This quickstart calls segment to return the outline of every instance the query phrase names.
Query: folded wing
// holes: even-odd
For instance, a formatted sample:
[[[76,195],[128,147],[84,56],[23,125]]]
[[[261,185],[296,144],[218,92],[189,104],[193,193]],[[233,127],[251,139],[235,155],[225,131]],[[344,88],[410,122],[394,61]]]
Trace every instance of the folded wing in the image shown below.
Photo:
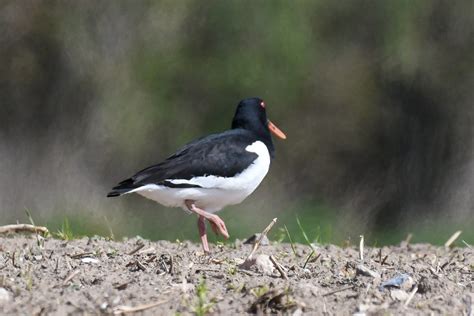
[[[241,129],[235,129],[223,133],[211,135],[194,141],[186,145],[179,151],[162,162],[142,170],[131,177],[121,182],[109,192],[108,197],[118,196],[145,185],[150,184],[162,185],[174,188],[199,187],[199,185],[188,183],[184,180],[189,180],[193,178],[211,175],[221,177],[231,177],[240,173],[253,163],[258,156],[256,153],[247,151],[246,147],[256,141],[256,136]]]

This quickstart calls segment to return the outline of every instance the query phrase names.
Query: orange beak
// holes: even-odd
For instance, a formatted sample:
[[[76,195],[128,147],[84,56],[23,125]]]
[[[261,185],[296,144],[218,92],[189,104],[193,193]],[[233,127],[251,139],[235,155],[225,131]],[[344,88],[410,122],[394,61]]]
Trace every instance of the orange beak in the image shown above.
[[[269,120],[268,121],[268,127],[271,132],[276,136],[281,139],[286,139],[286,135],[274,124]]]

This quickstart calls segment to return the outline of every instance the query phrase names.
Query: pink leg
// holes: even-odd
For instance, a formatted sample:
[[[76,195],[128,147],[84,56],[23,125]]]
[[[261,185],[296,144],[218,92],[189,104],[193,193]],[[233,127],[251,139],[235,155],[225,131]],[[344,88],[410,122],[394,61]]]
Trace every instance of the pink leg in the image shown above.
[[[199,215],[198,220],[198,225],[199,233],[201,240],[202,246],[205,253],[209,253],[210,252],[208,244],[206,230],[205,219],[204,217]]]
[[[225,239],[229,238],[229,235],[227,229],[223,220],[221,218],[216,215],[207,212],[195,206],[194,201],[188,200],[186,200],[185,203],[189,210],[197,214],[198,215],[203,217],[209,221],[213,230],[216,234],[221,234]]]

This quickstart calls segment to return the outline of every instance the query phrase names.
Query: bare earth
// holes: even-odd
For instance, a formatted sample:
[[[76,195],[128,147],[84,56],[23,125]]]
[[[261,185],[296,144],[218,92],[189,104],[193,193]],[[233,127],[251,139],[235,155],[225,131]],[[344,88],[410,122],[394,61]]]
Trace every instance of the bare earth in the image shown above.
[[[34,235],[30,237],[20,236],[8,238],[0,237],[0,315],[70,314],[129,313],[138,310],[140,314],[147,315],[272,313],[293,315],[314,314],[362,315],[367,314],[430,314],[473,315],[474,293],[474,250],[468,247],[447,249],[423,244],[364,249],[364,262],[360,261],[358,247],[342,248],[330,245],[315,247],[316,252],[304,266],[311,251],[308,245],[296,245],[296,256],[289,244],[274,244],[260,247],[254,257],[259,262],[245,270],[238,266],[250,253],[252,246],[238,242],[231,246],[212,246],[212,256],[202,256],[200,246],[189,242],[177,243],[163,241],[153,242],[136,238],[117,242],[98,237],[67,241],[52,239],[38,240]],[[271,254],[280,264],[287,281],[269,260]]]

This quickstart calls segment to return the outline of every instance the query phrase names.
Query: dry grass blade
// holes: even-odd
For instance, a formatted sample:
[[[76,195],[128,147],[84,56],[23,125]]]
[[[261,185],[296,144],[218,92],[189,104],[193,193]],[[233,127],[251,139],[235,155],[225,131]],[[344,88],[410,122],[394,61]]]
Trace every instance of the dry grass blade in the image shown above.
[[[128,253],[126,254],[131,255],[133,255],[134,254],[143,248],[145,245],[144,243],[140,243],[137,247]]]
[[[139,255],[153,253],[157,250],[153,247],[147,247],[149,248],[141,249],[138,253]]]
[[[23,232],[36,233],[40,233],[45,234],[49,233],[49,231],[46,227],[40,226],[36,226],[29,224],[11,224],[13,225],[8,225],[0,226],[0,234],[15,233]]]
[[[168,302],[170,300],[163,300],[157,302],[146,304],[141,305],[134,307],[121,305],[123,306],[118,306],[114,309],[113,314],[115,315],[119,315],[138,312],[153,308]]]
[[[460,235],[461,235],[462,231],[456,231],[446,242],[444,245],[446,247],[450,247],[457,239]]]
[[[349,286],[347,287],[346,287],[336,290],[326,293],[322,295],[323,297],[331,295],[344,291],[349,290],[354,288],[354,286]]]
[[[372,277],[375,278],[380,278],[381,276],[379,273],[368,268],[361,264],[359,264],[358,266],[357,264],[356,270],[357,274],[359,274]]]
[[[417,288],[416,285],[410,293],[405,303],[404,302],[404,307],[407,307],[412,299],[413,299],[414,296],[418,290],[418,286]]]
[[[94,255],[94,253],[92,252],[82,252],[84,253],[73,254],[75,255],[70,255],[70,258],[75,259],[80,259],[86,257],[90,257]]]
[[[140,270],[145,271],[146,271],[146,267],[139,261],[137,259],[136,264],[137,266]]]
[[[146,271],[146,267],[138,260],[133,260],[126,264],[125,267],[131,267],[136,266],[133,268],[136,272],[135,268],[136,269],[143,271]]]
[[[248,256],[245,261],[248,261],[254,254],[258,248],[262,240],[267,234],[276,222],[278,218],[274,218],[270,223],[262,232],[259,238],[258,239],[255,243],[253,248],[251,252]]]
[[[403,240],[400,244],[400,246],[405,248],[408,247],[408,246],[410,242],[413,237],[413,235],[414,234],[410,233],[406,236],[405,240]]]
[[[308,256],[304,263],[302,268],[305,269],[308,263],[311,259],[314,256],[315,252],[313,249],[312,251]],[[317,260],[321,254],[318,254],[318,257],[315,259]]]
[[[275,258],[273,255],[269,256],[269,257],[271,261],[275,267],[279,272],[283,279],[288,280],[288,277],[286,273],[283,269],[281,265]]]
[[[67,285],[72,279],[80,273],[80,271],[79,270],[75,270],[73,271],[67,276],[63,282],[63,285]]]
[[[382,260],[381,265],[384,265],[386,261],[388,258],[389,254],[385,255],[385,256]]]
[[[464,240],[462,240],[462,243],[467,247],[470,249],[472,249],[472,246],[469,244]]]
[[[130,282],[132,281],[127,281],[127,282],[119,284],[114,286],[115,289],[119,290],[123,290],[127,288],[128,284],[132,283]]]

